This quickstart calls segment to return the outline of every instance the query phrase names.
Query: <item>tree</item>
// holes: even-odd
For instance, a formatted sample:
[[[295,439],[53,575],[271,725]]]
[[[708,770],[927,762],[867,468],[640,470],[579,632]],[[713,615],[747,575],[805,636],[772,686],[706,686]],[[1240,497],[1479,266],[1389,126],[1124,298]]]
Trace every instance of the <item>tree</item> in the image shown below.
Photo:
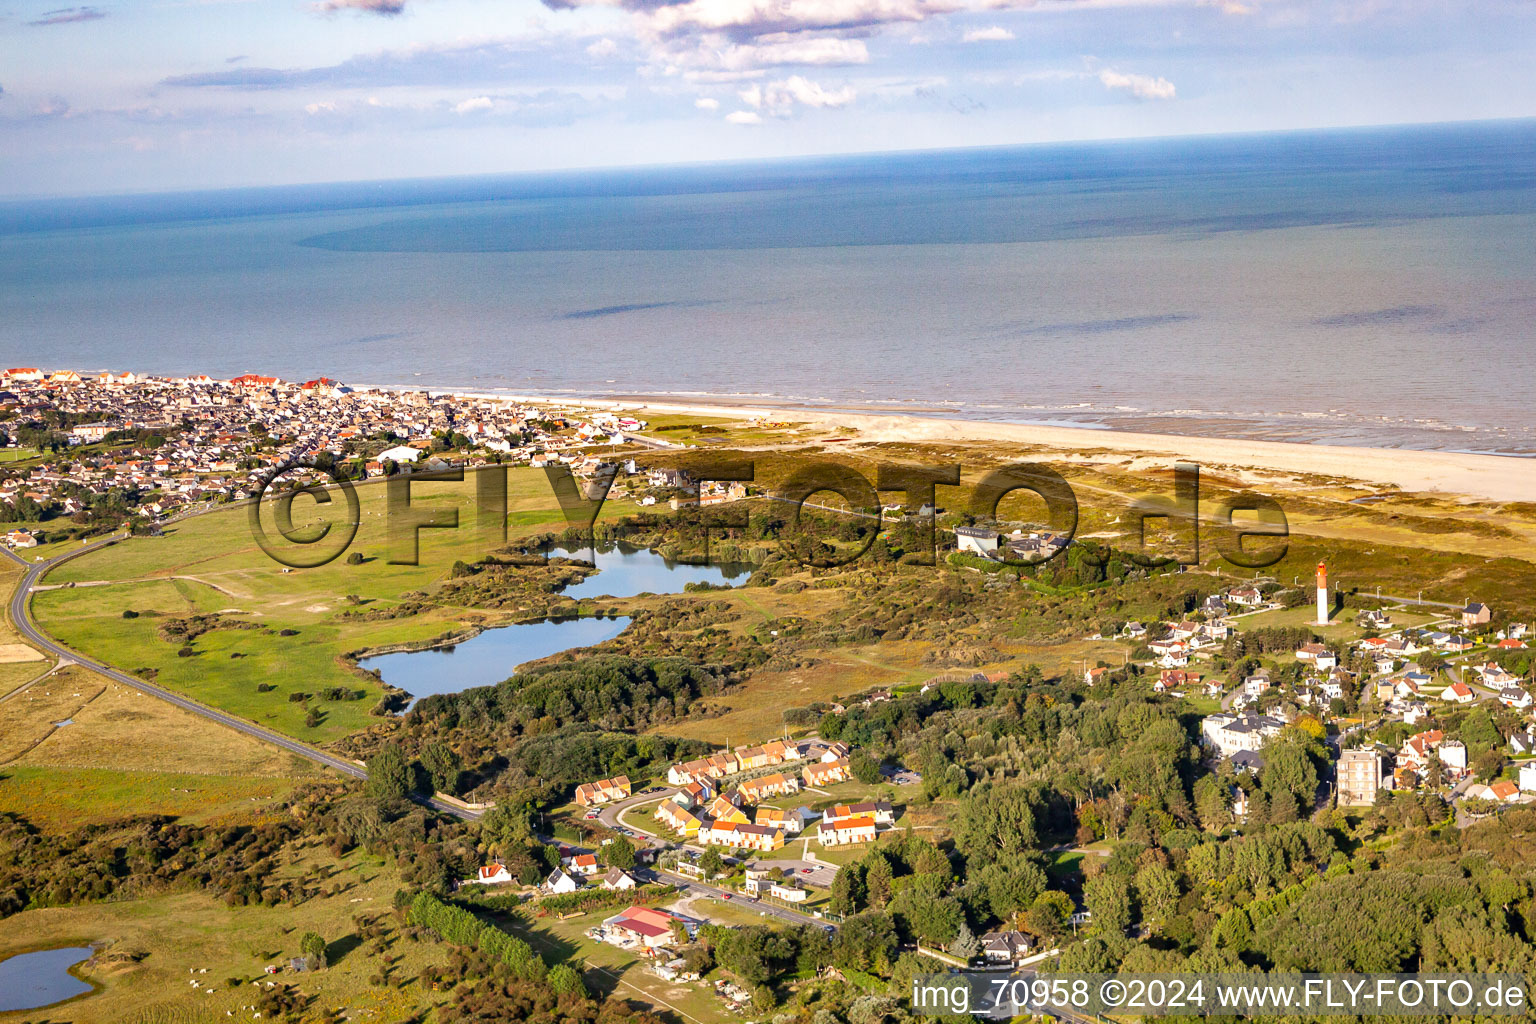
[[[869,858],[872,862],[865,874],[864,884],[868,905],[873,908],[883,910],[890,902],[894,880],[890,862],[882,853],[876,852]]]
[[[897,948],[897,934],[892,919],[886,914],[872,911],[850,917],[843,925],[834,941],[833,962],[841,968],[858,970],[883,975],[889,972],[893,956]]]
[[[547,976],[547,981],[551,988],[557,995],[564,996],[568,995],[583,999],[589,996],[581,974],[568,964],[559,964],[549,969]]]
[[[315,932],[306,932],[300,939],[300,951],[307,961],[310,969],[316,970],[325,968],[327,964],[326,953],[327,945],[324,939]]]
[[[1151,862],[1141,867],[1135,877],[1135,888],[1137,897],[1146,917],[1157,920],[1164,920],[1175,914],[1180,894],[1177,877],[1169,868],[1158,862]]]
[[[633,869],[636,863],[636,855],[634,847],[627,840],[620,838],[611,843],[604,851],[604,857],[610,865],[627,871]]]
[[[1199,777],[1194,786],[1194,795],[1196,812],[1203,827],[1210,832],[1220,832],[1231,820],[1227,787],[1215,776],[1210,774]]]
[[[373,799],[382,800],[405,798],[412,790],[414,781],[411,766],[398,746],[394,744],[387,744],[368,763],[368,776],[364,791]]]
[[[1084,899],[1096,930],[1102,934],[1113,938],[1123,936],[1132,921],[1132,914],[1130,886],[1124,878],[1107,874],[1101,874],[1084,884]]]
[[[849,769],[857,780],[867,785],[876,785],[881,781],[882,777],[879,764],[866,753],[861,750],[855,752],[850,759]]]
[[[844,916],[852,915],[858,910],[863,898],[863,886],[856,867],[847,865],[839,869],[834,878],[831,890],[831,908],[834,913]]]
[[[434,791],[457,796],[462,774],[462,766],[460,758],[447,744],[440,740],[435,740],[426,746],[421,755],[421,761],[431,780]]]
[[[1039,895],[1024,916],[1024,924],[1030,932],[1042,938],[1053,938],[1064,934],[1074,908],[1071,898],[1065,893],[1054,890],[1047,890]]]
[[[968,963],[980,953],[980,944],[966,922],[962,922],[955,938],[948,947],[948,951]]]
[[[703,853],[700,859],[700,866],[704,873],[706,879],[715,877],[725,872],[725,866],[724,859],[718,848],[711,846]]]

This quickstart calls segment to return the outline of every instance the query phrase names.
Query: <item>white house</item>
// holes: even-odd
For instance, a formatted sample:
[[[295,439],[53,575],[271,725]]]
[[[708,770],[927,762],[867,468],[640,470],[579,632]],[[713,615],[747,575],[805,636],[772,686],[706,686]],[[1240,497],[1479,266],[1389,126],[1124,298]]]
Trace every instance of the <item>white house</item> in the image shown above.
[[[1536,791],[1536,761],[1521,766],[1518,778],[1519,788],[1523,791]]]
[[[563,894],[577,891],[580,887],[580,883],[575,878],[556,868],[546,879],[544,885],[549,892],[556,894]]]
[[[974,554],[989,558],[994,557],[998,551],[1001,535],[996,531],[973,527],[958,526],[954,530],[957,552]]]
[[[478,884],[493,885],[509,883],[513,881],[513,877],[505,866],[499,863],[493,863],[488,865],[481,866],[478,870],[477,877],[468,880],[463,884]]]

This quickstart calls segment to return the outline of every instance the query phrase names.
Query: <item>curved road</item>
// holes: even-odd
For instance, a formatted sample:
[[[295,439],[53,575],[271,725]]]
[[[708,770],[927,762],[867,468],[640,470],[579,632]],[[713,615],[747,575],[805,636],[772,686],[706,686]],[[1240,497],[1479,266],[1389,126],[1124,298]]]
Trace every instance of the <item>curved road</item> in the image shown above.
[[[358,779],[366,779],[366,769],[350,760],[339,757],[246,720],[209,707],[175,692],[132,676],[72,650],[49,637],[31,619],[30,598],[37,581],[47,572],[68,560],[117,542],[123,537],[112,536],[44,561],[31,564],[6,547],[5,553],[27,568],[12,597],[9,610],[14,627],[32,643],[60,659],[60,663],[73,662],[138,691],[158,698],[194,714]],[[422,802],[438,811],[466,819],[477,819],[483,813],[455,806],[433,799]]]

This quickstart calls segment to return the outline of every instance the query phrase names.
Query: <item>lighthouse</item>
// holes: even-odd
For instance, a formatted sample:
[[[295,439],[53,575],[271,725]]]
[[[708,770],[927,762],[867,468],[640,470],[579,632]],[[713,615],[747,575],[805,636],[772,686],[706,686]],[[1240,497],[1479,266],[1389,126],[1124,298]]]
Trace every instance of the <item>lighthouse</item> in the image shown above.
[[[1317,567],[1316,574],[1316,591],[1317,625],[1324,626],[1329,624],[1329,606],[1326,564],[1320,562]]]

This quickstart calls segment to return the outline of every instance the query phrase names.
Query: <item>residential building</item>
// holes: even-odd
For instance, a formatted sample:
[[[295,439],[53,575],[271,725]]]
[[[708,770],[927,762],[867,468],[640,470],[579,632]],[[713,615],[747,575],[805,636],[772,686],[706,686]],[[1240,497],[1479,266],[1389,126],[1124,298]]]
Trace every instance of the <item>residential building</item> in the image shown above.
[[[1352,749],[1342,751],[1336,767],[1338,804],[1343,807],[1369,806],[1374,804],[1378,792],[1383,789],[1387,778],[1385,756],[1372,749]]]
[[[818,828],[818,840],[825,846],[872,842],[877,838],[876,824],[873,818],[865,817],[856,817],[837,822],[823,821]]]
[[[575,800],[581,807],[588,807],[630,798],[632,787],[627,775],[580,785],[576,788]]]

